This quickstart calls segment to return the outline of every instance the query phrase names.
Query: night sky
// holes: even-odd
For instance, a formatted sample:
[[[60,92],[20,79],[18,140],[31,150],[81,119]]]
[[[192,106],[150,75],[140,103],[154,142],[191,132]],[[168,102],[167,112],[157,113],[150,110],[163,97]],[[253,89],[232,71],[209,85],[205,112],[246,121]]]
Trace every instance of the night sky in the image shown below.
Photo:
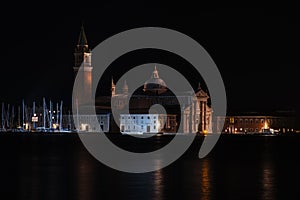
[[[228,98],[228,108],[232,110],[249,110],[258,111],[266,109],[276,110],[289,109],[300,110],[299,75],[297,71],[299,67],[299,55],[300,37],[298,14],[296,9],[242,8],[213,8],[207,9],[192,5],[180,5],[170,6],[159,4],[106,4],[96,7],[84,7],[80,6],[68,8],[55,7],[22,9],[8,8],[9,14],[1,14],[1,65],[0,86],[1,94],[0,101],[18,105],[23,97],[28,102],[34,100],[41,101],[43,97],[70,102],[73,80],[74,49],[79,35],[80,27],[83,21],[89,45],[91,49],[107,38],[122,31],[133,28],[147,26],[156,26],[170,28],[181,32],[191,37],[200,43],[209,53],[219,69],[223,78]],[[171,65],[185,73],[183,65],[180,60],[176,63],[170,61],[168,55],[161,56],[157,50],[156,52],[136,52],[139,56],[129,55],[115,63],[114,71],[123,72],[126,66],[132,66],[146,62],[162,62]],[[118,73],[114,74],[118,78]]]

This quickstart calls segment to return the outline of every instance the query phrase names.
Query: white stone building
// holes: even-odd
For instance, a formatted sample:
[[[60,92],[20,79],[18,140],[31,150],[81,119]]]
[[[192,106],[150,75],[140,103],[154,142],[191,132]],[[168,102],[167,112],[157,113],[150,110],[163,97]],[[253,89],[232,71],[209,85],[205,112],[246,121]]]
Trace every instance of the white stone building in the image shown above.
[[[121,114],[120,117],[120,132],[122,133],[129,134],[133,134],[154,133],[165,132],[168,130],[173,133],[176,129],[176,115],[160,114]]]

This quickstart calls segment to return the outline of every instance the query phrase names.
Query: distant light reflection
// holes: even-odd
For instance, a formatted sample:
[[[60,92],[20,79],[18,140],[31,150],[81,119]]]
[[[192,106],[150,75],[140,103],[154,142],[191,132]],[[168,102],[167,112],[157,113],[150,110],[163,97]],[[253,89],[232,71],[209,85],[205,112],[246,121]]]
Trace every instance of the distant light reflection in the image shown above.
[[[274,181],[275,183],[274,176],[274,171],[273,164],[268,161],[263,161],[262,166],[262,188],[263,190],[262,195],[262,199],[267,200],[276,200],[275,195],[274,193],[276,189],[275,186]]]
[[[79,179],[77,181],[76,179],[77,187],[75,191],[79,193],[76,195],[78,198],[79,199],[91,199],[93,194],[92,195],[93,189],[93,185],[91,181],[91,177],[93,177],[93,174],[94,172],[92,168],[89,164],[87,159],[86,156],[83,151],[80,151],[79,154],[79,160],[78,158],[79,163],[76,165],[78,166],[77,171],[78,169],[76,177]]]
[[[164,185],[163,183],[163,179],[164,177],[163,176],[162,169],[158,170],[157,169],[154,173],[153,181],[154,185],[154,198],[155,200],[159,200],[163,199],[163,188],[164,190],[163,185]],[[158,165],[161,165],[161,160],[157,160],[155,161],[156,163],[154,164]]]
[[[201,162],[201,170],[200,168],[201,174],[200,178],[201,188],[201,194],[200,199],[203,200],[210,200],[212,195],[211,196],[212,191],[211,180],[210,164],[208,159],[202,159]]]

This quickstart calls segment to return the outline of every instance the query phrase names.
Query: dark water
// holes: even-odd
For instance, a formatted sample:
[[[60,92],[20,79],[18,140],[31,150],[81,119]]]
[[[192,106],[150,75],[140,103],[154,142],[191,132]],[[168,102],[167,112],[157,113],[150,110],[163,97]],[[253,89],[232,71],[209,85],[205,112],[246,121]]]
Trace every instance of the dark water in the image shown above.
[[[201,138],[197,138],[187,152],[178,160],[169,166],[156,172],[141,174],[130,174],[117,171],[109,168],[95,160],[85,149],[77,135],[36,135],[0,134],[0,153],[1,157],[0,170],[0,199],[48,199],[55,200],[78,199],[82,200],[95,199],[119,199],[142,200],[153,199],[157,200],[164,199],[195,199],[199,200],[222,199],[300,199],[300,136],[280,136],[272,137],[250,136],[222,136],[213,150],[205,159],[198,159],[197,154],[200,147]],[[142,145],[145,146],[162,146],[170,140],[160,136]],[[126,145],[131,146],[130,141],[126,136],[116,136],[117,140]]]

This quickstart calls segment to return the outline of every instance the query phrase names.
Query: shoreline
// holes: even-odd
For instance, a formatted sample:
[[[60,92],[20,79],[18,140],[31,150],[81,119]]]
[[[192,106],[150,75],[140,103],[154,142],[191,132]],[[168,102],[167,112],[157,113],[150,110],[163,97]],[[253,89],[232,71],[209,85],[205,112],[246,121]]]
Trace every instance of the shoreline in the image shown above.
[[[182,136],[193,136],[208,137],[213,135],[230,136],[244,137],[259,136],[269,136],[273,137],[278,136],[300,136],[300,133],[292,132],[290,133],[281,133],[273,134],[253,133],[246,133],[248,134],[242,133],[231,133],[233,134],[225,133],[219,133],[215,134],[211,133],[206,134],[192,133],[171,133],[151,134],[150,138],[151,137],[165,137],[169,136],[172,137],[177,135]],[[63,135],[89,135],[100,134],[96,132],[74,132],[76,131],[68,132],[61,132],[57,131],[53,132],[35,132],[37,131],[32,132],[28,131],[24,132],[20,132],[6,131],[4,132],[0,132],[0,135],[42,135],[40,136],[47,135],[54,135],[52,136],[58,135],[56,136]],[[108,136],[122,136],[126,137],[130,136],[134,137],[139,136],[142,138],[144,137],[142,135],[128,134],[123,134],[120,132],[105,132],[104,134]],[[149,134],[145,134],[145,136],[149,136]]]

